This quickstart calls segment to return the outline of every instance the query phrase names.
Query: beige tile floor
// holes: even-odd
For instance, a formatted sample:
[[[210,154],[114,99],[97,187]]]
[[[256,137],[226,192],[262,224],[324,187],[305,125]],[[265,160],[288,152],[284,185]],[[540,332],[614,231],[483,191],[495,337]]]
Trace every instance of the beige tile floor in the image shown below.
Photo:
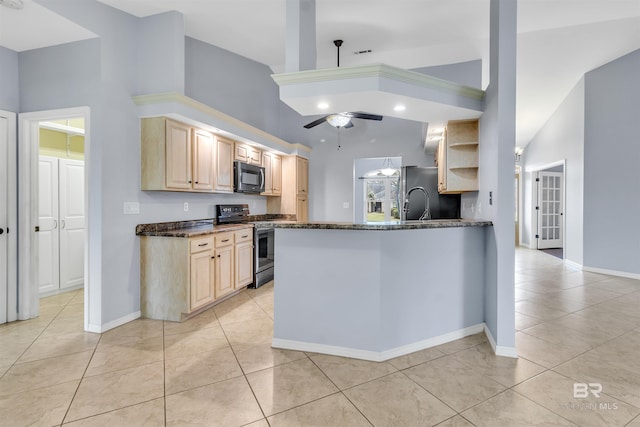
[[[640,281],[572,270],[551,255],[519,248],[516,254],[516,340],[520,359],[495,357],[482,334],[379,363],[269,348],[273,329],[273,284],[244,292],[188,321],[179,323],[140,319],[100,335],[82,332],[82,290],[42,299],[40,318],[0,326],[0,425],[5,426],[233,426],[521,426],[640,426]],[[600,397],[573,398],[573,387],[575,382],[602,384]]]

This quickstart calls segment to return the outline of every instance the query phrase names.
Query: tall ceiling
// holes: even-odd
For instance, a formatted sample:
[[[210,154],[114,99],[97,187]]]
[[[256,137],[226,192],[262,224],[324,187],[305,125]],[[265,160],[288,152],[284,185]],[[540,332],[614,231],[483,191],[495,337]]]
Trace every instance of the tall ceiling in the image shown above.
[[[316,0],[317,34],[317,68],[334,67],[336,63],[336,49],[332,42],[335,38],[345,40],[341,50],[341,66],[383,63],[407,69],[484,59],[483,84],[488,84],[488,70],[489,0]],[[518,0],[518,21],[516,143],[521,147],[533,138],[584,73],[623,55],[640,48],[640,0]],[[104,3],[139,17],[175,10],[184,14],[187,35],[267,65],[275,72],[283,72],[285,59],[285,0],[98,0]],[[16,51],[20,51],[94,37],[88,30],[48,11],[31,0],[24,0],[25,6],[20,12],[0,7],[0,45]],[[368,50],[372,52],[363,54],[353,53]]]

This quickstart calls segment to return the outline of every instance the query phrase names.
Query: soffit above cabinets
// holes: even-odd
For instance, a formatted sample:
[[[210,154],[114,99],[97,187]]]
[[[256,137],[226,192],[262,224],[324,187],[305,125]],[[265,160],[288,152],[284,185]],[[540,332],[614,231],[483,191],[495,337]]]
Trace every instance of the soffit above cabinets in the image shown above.
[[[280,99],[303,116],[325,114],[329,112],[363,111],[371,113],[423,122],[445,122],[449,120],[473,119],[481,117],[484,106],[484,91],[416,72],[381,64],[334,68],[275,74],[271,75],[280,88]],[[398,111],[397,106],[403,106],[404,110]],[[325,104],[325,108],[321,109],[320,104]]]

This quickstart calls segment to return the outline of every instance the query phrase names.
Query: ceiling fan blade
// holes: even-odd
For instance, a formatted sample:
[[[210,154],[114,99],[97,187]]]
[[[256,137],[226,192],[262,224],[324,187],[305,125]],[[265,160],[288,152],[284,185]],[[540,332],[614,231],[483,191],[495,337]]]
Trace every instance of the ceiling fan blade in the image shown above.
[[[342,127],[346,128],[350,128],[355,126],[354,125],[351,121],[349,122],[344,126]]]
[[[305,125],[303,127],[309,129],[314,127],[325,122],[326,122],[326,118],[329,116],[325,116],[323,117],[318,119],[312,122]]]
[[[375,120],[380,121],[384,118],[382,117],[384,116],[365,113],[358,112],[355,112],[351,113],[347,113],[353,118],[366,119],[371,120]]]

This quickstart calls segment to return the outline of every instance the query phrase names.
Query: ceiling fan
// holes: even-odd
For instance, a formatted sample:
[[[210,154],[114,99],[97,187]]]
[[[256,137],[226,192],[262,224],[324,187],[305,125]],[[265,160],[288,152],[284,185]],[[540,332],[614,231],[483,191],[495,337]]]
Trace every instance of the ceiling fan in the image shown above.
[[[381,121],[384,116],[358,112],[346,112],[342,113],[338,113],[327,115],[303,126],[308,129],[309,129],[326,122],[337,128],[350,128],[354,126],[350,119],[354,118],[372,120]]]
[[[359,112],[345,112],[339,113],[330,114],[305,125],[303,127],[309,129],[325,122],[337,128],[350,128],[354,126],[350,119],[354,118],[372,120],[381,121],[384,116]],[[333,42],[337,49],[337,66],[340,67],[340,57],[339,55],[340,47],[343,43],[343,40],[334,40]]]

